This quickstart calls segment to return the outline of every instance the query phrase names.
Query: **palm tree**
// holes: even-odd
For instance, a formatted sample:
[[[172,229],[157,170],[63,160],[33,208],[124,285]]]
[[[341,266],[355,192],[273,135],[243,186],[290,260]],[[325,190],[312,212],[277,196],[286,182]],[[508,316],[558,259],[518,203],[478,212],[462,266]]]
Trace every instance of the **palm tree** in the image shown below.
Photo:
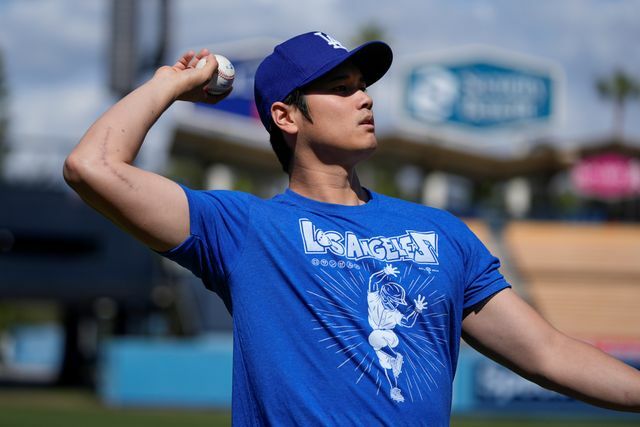
[[[600,96],[606,99],[611,99],[614,103],[614,138],[621,141],[623,136],[625,107],[627,101],[631,99],[640,97],[640,83],[621,70],[617,70],[609,77],[605,78],[601,78],[596,81],[596,88]]]
[[[2,168],[3,164],[4,151],[6,150],[6,139],[9,117],[8,95],[8,91],[6,83],[3,56],[0,50],[0,169]]]
[[[366,42],[374,40],[385,40],[386,33],[382,26],[375,22],[369,22],[359,27],[355,36],[352,41],[354,45],[359,45]]]

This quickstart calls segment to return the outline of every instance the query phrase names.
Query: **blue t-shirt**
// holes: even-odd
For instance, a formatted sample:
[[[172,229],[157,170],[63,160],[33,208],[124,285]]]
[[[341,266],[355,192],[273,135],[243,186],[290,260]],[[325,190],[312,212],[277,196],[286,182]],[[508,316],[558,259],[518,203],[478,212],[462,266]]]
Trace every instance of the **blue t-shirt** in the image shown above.
[[[235,425],[340,425],[449,426],[452,386],[458,356],[463,312],[509,285],[498,271],[499,262],[461,221],[446,212],[370,192],[371,198],[365,205],[347,206],[324,203],[302,197],[290,190],[269,200],[234,191],[194,191],[185,188],[190,210],[191,235],[184,243],[164,254],[197,274],[206,286],[221,297],[232,315],[234,341],[232,418]]]

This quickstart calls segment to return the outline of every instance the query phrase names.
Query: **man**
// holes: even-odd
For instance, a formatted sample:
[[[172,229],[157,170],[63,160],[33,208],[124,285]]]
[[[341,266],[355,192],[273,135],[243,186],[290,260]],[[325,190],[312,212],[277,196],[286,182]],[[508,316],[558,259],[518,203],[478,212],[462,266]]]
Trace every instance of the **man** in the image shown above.
[[[221,297],[234,318],[233,419],[236,425],[448,425],[453,381],[461,336],[476,348],[535,382],[600,406],[632,411],[640,411],[640,375],[636,370],[587,345],[559,333],[513,292],[498,270],[499,263],[462,222],[445,212],[384,196],[361,187],[354,167],[377,149],[372,101],[365,89],[386,74],[392,59],[391,49],[383,42],[371,42],[351,51],[325,33],[315,32],[299,35],[277,46],[256,71],[255,89],[257,109],[284,170],[289,174],[289,189],[269,201],[234,191],[192,191],[160,176],[136,168],[132,163],[150,126],[176,100],[218,102],[227,94],[215,97],[203,93],[203,86],[216,70],[215,58],[206,51],[186,53],[173,67],[161,67],[150,80],[117,103],[93,124],[65,162],[64,177],[84,200],[153,249],[191,269],[213,291]],[[395,328],[392,338],[377,321],[374,296],[378,272],[386,270],[395,285],[386,287],[384,315],[395,316],[396,304],[407,296],[417,296],[412,328]],[[383,350],[403,392],[384,392],[386,369],[376,369]],[[195,63],[205,56],[208,64],[196,70]]]

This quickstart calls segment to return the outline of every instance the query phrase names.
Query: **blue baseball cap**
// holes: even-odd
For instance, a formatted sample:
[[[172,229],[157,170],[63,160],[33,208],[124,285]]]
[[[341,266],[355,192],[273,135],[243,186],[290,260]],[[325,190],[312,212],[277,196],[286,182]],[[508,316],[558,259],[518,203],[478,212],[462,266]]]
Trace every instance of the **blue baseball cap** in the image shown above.
[[[276,46],[273,52],[263,60],[257,69],[254,82],[254,95],[257,108],[261,121],[269,132],[271,125],[271,107],[274,102],[283,101],[291,92],[312,82],[330,71],[350,58],[360,70],[367,85],[371,85],[382,77],[391,66],[392,58],[391,48],[385,43],[380,41],[372,41],[364,44],[350,51],[334,38],[325,33],[317,31],[298,35]]]

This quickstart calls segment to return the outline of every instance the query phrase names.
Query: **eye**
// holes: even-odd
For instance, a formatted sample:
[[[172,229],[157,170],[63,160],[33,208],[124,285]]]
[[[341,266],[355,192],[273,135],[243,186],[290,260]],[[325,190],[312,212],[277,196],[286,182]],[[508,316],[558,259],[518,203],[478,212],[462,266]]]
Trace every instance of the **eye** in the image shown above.
[[[349,90],[348,86],[344,85],[338,85],[333,87],[333,92],[338,93],[347,93]]]

